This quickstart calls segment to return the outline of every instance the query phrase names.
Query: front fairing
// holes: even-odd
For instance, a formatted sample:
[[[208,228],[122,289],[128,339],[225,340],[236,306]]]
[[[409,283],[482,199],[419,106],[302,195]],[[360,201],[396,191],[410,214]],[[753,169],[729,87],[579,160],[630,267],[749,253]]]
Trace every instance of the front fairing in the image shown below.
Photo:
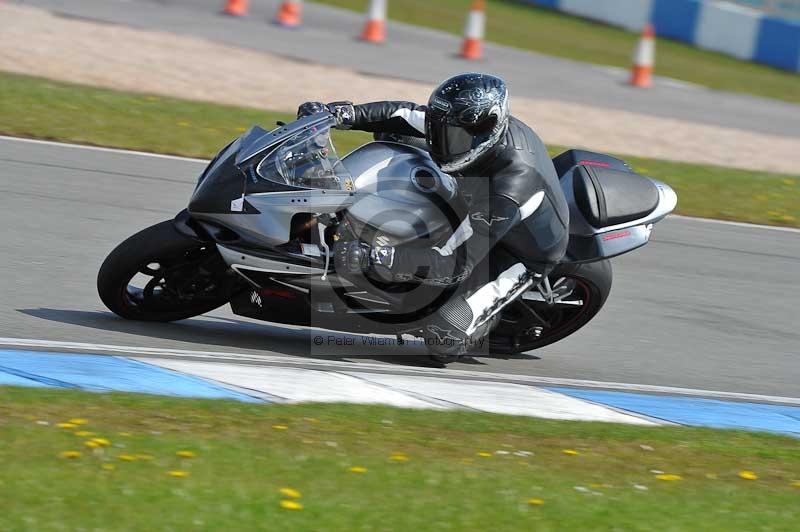
[[[239,137],[229,144],[211,161],[200,177],[191,198],[188,208],[190,213],[230,213],[231,203],[237,198],[241,198],[245,190],[245,184],[244,175],[235,163],[237,155],[240,151],[243,137]]]
[[[220,213],[243,212],[247,205],[242,199],[246,196],[263,193],[336,188],[349,191],[353,190],[352,180],[339,160],[328,135],[333,121],[328,113],[320,113],[277,128],[271,131],[255,126],[223,149],[208,166],[200,178],[189,205],[189,213]],[[316,145],[313,141],[318,138],[324,138],[328,141],[326,145]]]

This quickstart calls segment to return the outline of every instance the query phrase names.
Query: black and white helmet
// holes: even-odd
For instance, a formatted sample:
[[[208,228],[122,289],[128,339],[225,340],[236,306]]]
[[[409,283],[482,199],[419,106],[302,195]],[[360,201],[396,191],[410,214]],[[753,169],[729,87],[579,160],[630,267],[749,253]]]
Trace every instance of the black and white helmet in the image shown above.
[[[460,172],[475,162],[501,141],[507,129],[509,117],[508,108],[508,93],[505,82],[501,79],[492,75],[476,73],[466,73],[451,78],[443,82],[431,95],[426,114],[426,139],[431,156],[440,166],[445,173]]]

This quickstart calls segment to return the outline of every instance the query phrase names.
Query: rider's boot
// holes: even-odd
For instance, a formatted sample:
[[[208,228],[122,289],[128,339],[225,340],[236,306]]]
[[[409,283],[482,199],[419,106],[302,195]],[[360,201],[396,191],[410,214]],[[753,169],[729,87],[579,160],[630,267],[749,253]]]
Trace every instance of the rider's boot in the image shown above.
[[[482,286],[473,292],[457,295],[441,307],[424,327],[424,339],[428,350],[434,360],[445,363],[453,361],[469,352],[478,350],[488,352],[488,345],[484,346],[485,339],[498,322],[500,313],[504,307],[534,284],[539,282],[541,274],[530,271],[520,262],[503,272],[493,281]]]

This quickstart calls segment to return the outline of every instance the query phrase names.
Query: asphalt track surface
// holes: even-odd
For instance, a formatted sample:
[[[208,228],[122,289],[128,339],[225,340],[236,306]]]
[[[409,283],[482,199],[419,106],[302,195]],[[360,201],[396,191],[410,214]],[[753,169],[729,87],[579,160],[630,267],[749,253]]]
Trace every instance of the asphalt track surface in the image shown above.
[[[320,331],[280,328],[236,317],[225,308],[204,317],[171,324],[152,324],[123,321],[106,310],[96,295],[95,276],[101,261],[116,244],[140,229],[173,216],[185,206],[203,162],[190,160],[0,138],[0,336],[46,340],[237,353],[271,358],[284,357],[293,364],[305,359],[317,366],[327,360],[352,362],[353,366],[383,364],[389,371],[424,364],[423,348],[351,346],[313,346],[311,338]],[[615,284],[605,309],[591,324],[572,337],[550,347],[510,360],[480,359],[448,367],[470,371],[668,386],[792,397],[800,397],[800,333],[796,305],[800,295],[796,277],[800,271],[800,232],[672,217],[657,226],[649,246],[614,260]]]
[[[486,61],[468,62],[455,57],[460,45],[460,37],[390,21],[388,43],[379,47],[356,40],[364,21],[364,15],[306,2],[304,8],[304,26],[299,30],[288,30],[269,24],[280,0],[262,0],[251,3],[250,15],[244,19],[218,15],[224,0],[25,0],[23,4],[45,8],[66,16],[205,38],[213,41],[272,53],[306,62],[335,65],[366,73],[436,84],[449,75],[470,70],[487,71],[505,76],[516,95],[558,100],[783,136],[800,137],[800,106],[752,96],[709,90],[673,80],[659,79],[653,90],[641,91],[626,86],[628,72],[622,69],[590,65],[490,44],[486,46]]]

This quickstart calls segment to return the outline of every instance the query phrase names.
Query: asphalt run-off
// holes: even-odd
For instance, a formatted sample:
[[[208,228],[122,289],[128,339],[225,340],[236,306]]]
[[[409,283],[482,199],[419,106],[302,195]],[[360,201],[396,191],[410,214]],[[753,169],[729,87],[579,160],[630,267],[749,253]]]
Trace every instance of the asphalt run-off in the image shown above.
[[[796,434],[797,427],[800,378],[796,361],[800,337],[795,331],[794,304],[799,294],[795,280],[800,254],[797,231],[673,217],[658,225],[649,246],[613,261],[616,279],[610,300],[598,318],[574,337],[555,345],[508,360],[478,359],[439,370],[424,367],[423,346],[376,345],[379,341],[322,331],[276,327],[236,317],[224,308],[203,317],[172,324],[127,323],[106,311],[95,294],[94,281],[99,264],[113,246],[139,229],[171,217],[184,206],[204,161],[5,138],[0,140],[2,207],[0,217],[8,235],[0,245],[3,305],[0,311],[4,353],[1,372],[10,379],[96,389],[97,385],[47,373],[48,364],[20,367],[34,350],[38,357],[83,357],[99,355],[118,360],[128,369],[131,360],[185,378],[204,389],[222,390],[254,400],[281,401],[309,400],[304,392],[290,392],[301,371],[319,378],[316,389],[330,389],[329,400],[363,401],[366,396],[387,397],[386,403],[465,408],[544,416],[646,423],[674,423],[747,427]],[[314,335],[333,340],[315,348]]]

